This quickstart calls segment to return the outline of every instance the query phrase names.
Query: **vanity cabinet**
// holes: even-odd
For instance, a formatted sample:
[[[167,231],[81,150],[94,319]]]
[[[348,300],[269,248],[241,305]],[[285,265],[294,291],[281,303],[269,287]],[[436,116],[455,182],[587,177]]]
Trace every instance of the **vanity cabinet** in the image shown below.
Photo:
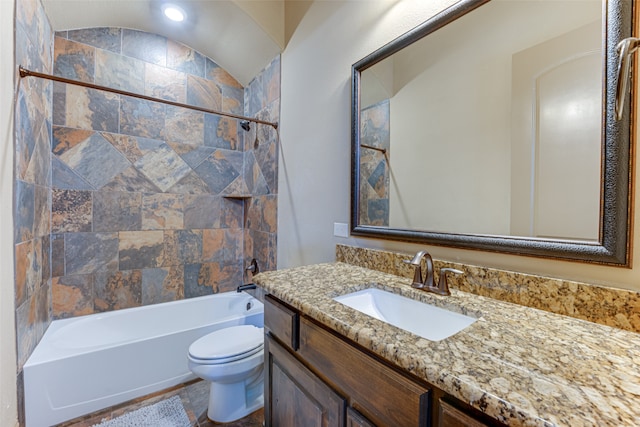
[[[344,425],[344,416],[346,401],[309,370],[286,350],[267,335],[265,343],[265,361],[269,378],[269,386],[266,392],[269,396],[268,425],[277,426],[291,426],[320,427],[340,426]]]
[[[270,427],[328,426],[369,427],[433,426],[442,427],[473,427],[501,425],[491,422],[486,424],[472,414],[473,408],[465,409],[465,405],[430,384],[410,376],[347,339],[304,315],[271,295],[265,297],[265,426]]]

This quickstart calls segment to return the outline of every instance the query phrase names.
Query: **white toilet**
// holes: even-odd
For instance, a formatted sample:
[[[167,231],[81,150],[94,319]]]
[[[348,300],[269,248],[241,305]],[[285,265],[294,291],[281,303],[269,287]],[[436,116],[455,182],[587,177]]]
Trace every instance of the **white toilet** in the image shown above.
[[[211,383],[207,416],[213,421],[220,422],[230,422],[241,418],[262,407],[264,403],[264,379],[263,375],[264,345],[263,328],[250,325],[241,325],[218,330],[202,337],[191,344],[188,356],[190,370],[199,377]]]

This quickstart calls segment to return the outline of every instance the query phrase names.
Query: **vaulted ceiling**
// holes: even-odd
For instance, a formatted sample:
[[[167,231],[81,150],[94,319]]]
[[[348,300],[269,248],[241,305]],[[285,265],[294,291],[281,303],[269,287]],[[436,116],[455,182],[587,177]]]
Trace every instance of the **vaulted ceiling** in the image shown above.
[[[95,27],[119,27],[140,30],[159,34],[188,45],[211,58],[236,78],[241,84],[245,85],[278,54],[285,48],[285,0],[42,0],[54,31]],[[162,14],[162,6],[166,3],[172,3],[184,9],[187,15],[185,21],[178,23],[170,21]]]

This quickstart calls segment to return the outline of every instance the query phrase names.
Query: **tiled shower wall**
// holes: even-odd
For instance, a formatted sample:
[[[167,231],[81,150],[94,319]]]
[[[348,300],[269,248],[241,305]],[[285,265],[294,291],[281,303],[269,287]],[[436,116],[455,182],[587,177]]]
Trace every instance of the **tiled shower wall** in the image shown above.
[[[275,267],[276,133],[267,126],[252,124],[252,132],[246,133],[234,119],[56,82],[53,87],[51,260],[53,317],[60,318],[163,302],[231,290],[248,279],[243,276],[244,257],[256,257],[264,269]],[[54,73],[61,76],[226,112],[253,115],[276,121],[279,113],[279,59],[275,60],[245,89],[212,60],[183,45],[154,34],[119,28],[95,28],[57,33],[55,38]]]
[[[39,79],[27,78],[19,81],[15,107],[15,137],[14,197],[15,289],[17,360],[18,413],[20,425],[24,425],[22,367],[43,335],[52,319],[51,304],[50,233],[51,191],[50,150],[51,138],[51,109],[52,83]],[[47,73],[52,72],[52,45],[53,33],[43,8],[39,0],[16,1],[15,38],[15,64],[36,71]]]
[[[390,105],[388,99],[361,110],[360,121],[361,126],[360,139],[361,144],[386,150],[386,153],[360,146],[360,214],[359,225],[389,226],[389,201],[390,179],[389,163],[390,155]]]
[[[18,368],[19,372],[45,331],[51,320],[50,222],[51,202],[50,142],[52,84],[46,80],[28,78],[20,80],[15,109],[14,231],[15,243],[15,295]],[[15,46],[15,63],[31,70],[47,73],[52,72],[52,42],[53,34],[41,4],[38,0],[16,1]]]
[[[245,134],[245,181],[249,186],[248,190],[252,197],[246,201],[245,207],[246,211],[244,234],[244,253],[246,261],[256,257],[262,270],[276,270],[277,204],[278,157],[278,132],[271,126],[251,124],[251,131]],[[279,122],[280,102],[280,60],[278,56],[255,78],[250,82],[245,90],[245,115],[274,123]]]

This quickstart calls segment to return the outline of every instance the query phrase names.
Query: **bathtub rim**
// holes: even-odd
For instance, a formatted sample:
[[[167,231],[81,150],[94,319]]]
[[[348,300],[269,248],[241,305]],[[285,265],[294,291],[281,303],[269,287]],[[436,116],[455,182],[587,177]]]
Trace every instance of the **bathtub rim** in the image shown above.
[[[74,317],[54,320],[49,324],[42,337],[23,366],[23,370],[29,367],[51,362],[66,357],[86,354],[129,343],[135,342],[138,338],[113,342],[108,344],[88,346],[81,348],[50,348],[54,344],[49,342],[54,334],[65,327],[72,324],[92,319],[104,319],[132,312],[143,312],[168,306],[173,306],[196,302],[223,297],[244,298],[255,303],[251,309],[243,313],[247,316],[263,313],[264,307],[261,301],[247,292],[228,291],[219,293],[141,306],[125,308],[106,312],[93,313]],[[167,331],[152,337],[162,337],[189,330],[189,327]],[[217,321],[228,318],[222,318]]]

